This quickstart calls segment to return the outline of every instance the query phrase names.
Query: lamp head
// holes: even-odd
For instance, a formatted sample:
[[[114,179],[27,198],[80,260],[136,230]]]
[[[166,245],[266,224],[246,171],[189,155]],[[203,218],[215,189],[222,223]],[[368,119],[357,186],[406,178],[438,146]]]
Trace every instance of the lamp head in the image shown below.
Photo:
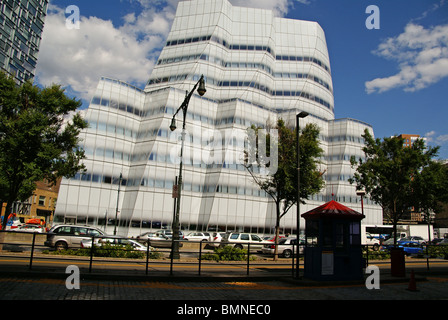
[[[304,111],[300,112],[297,116],[301,118],[304,118],[308,116],[310,114],[307,112]]]
[[[176,121],[174,117],[173,116],[169,129],[170,127],[171,132],[172,131],[176,130]]]
[[[197,90],[197,91],[201,97],[202,96],[204,95],[206,91],[204,78],[202,75],[199,81],[199,86]]]

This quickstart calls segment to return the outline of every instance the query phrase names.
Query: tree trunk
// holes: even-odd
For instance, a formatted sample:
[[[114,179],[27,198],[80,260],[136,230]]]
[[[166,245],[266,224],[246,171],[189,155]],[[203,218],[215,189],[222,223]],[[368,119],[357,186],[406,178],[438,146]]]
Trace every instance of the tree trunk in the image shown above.
[[[274,241],[275,245],[274,254],[274,261],[277,261],[278,259],[278,247],[279,231],[280,213],[280,202],[278,201],[276,201],[276,218],[275,233],[275,237]]]

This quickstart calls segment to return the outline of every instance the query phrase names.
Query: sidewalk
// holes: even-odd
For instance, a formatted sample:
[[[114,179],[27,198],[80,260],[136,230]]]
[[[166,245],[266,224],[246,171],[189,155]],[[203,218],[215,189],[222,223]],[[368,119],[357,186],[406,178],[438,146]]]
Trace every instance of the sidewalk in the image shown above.
[[[243,300],[254,301],[258,304],[269,305],[276,315],[280,315],[285,306],[294,307],[298,300],[413,300],[448,299],[448,267],[434,268],[428,272],[424,269],[415,272],[415,290],[408,290],[410,283],[410,268],[407,268],[406,277],[392,277],[387,267],[380,269],[380,288],[376,290],[368,290],[365,280],[355,281],[314,281],[303,278],[295,279],[290,270],[269,270],[265,268],[253,268],[248,276],[240,272],[203,272],[200,276],[191,272],[184,272],[177,267],[171,276],[169,270],[152,272],[147,275],[141,271],[133,273],[128,270],[106,269],[94,269],[90,274],[86,268],[80,268],[80,287],[77,291],[68,289],[67,284],[70,274],[66,274],[64,268],[33,266],[32,271],[26,266],[9,266],[0,263],[0,300],[7,300],[132,300],[160,300],[150,306],[157,308],[162,306],[171,314],[181,307],[188,305],[208,305],[210,301],[221,301],[217,304],[244,304]]]
[[[247,264],[243,261],[239,263],[235,262],[223,263],[211,262],[202,262],[200,274],[198,273],[198,259],[182,258],[174,263],[170,270],[170,260],[156,261],[149,261],[148,274],[143,267],[139,269],[130,266],[126,269],[117,267],[98,267],[101,262],[98,258],[93,262],[93,267],[90,272],[87,259],[82,263],[78,260],[64,259],[66,265],[60,266],[40,266],[34,263],[31,270],[28,265],[7,265],[0,263],[0,277],[10,276],[25,277],[43,277],[57,279],[65,279],[69,276],[64,269],[69,265],[78,265],[83,279],[108,280],[151,281],[186,281],[190,282],[201,281],[226,282],[231,280],[246,281],[284,281],[303,286],[339,286],[343,284],[365,284],[366,280],[371,274],[365,274],[364,279],[348,281],[338,281],[334,280],[326,281],[311,280],[303,277],[304,270],[303,261],[299,268],[300,278],[296,278],[295,269],[281,261],[277,262],[278,267],[271,267],[275,263],[271,260],[252,262],[250,266],[249,274],[246,273]],[[369,266],[379,266],[380,278],[380,283],[410,282],[411,270],[415,270],[414,279],[419,282],[426,281],[428,276],[446,275],[448,278],[448,262],[441,267],[432,263],[430,270],[426,270],[426,265],[422,264],[417,268],[409,261],[404,278],[392,276],[388,263],[384,261],[370,261]],[[228,266],[233,267],[226,270],[220,270]],[[146,264],[143,260],[140,265]],[[136,263],[131,259],[130,263]],[[164,267],[159,266],[163,263]]]

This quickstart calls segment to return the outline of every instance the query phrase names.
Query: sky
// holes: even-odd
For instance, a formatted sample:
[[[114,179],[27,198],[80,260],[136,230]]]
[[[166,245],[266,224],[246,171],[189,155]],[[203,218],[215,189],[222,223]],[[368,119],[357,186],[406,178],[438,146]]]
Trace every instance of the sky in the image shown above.
[[[375,137],[381,138],[402,134],[417,134],[426,138],[427,144],[431,146],[440,146],[439,158],[448,160],[448,0],[229,0],[233,5],[258,8],[271,9],[280,17],[318,22],[325,32],[330,58],[335,100],[335,118],[356,118],[373,126]],[[101,76],[117,79],[133,84],[143,89],[169,33],[179,0],[50,0],[40,50],[35,80],[38,85],[48,86],[54,83],[61,84],[68,94],[84,101],[83,108],[87,107]],[[376,6],[372,12],[371,4]]]

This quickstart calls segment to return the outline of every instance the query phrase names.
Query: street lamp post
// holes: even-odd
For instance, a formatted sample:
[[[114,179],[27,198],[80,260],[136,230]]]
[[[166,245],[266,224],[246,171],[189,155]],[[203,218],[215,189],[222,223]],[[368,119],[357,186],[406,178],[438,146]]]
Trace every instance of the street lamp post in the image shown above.
[[[176,122],[175,118],[178,112],[181,110],[183,111],[183,121],[181,139],[180,161],[179,174],[177,182],[177,197],[175,213],[173,220],[173,232],[171,254],[172,259],[179,259],[179,230],[180,232],[179,223],[180,205],[181,201],[182,181],[183,157],[183,151],[186,132],[185,133],[186,116],[189,103],[190,99],[197,87],[198,87],[197,93],[202,96],[206,93],[204,76],[202,75],[191,91],[186,95],[185,99],[181,105],[174,114],[170,126],[170,130],[173,131],[176,129]]]
[[[363,199],[366,193],[365,191],[361,190],[360,190],[356,192],[357,195],[361,197],[361,211],[364,216],[364,210]]]
[[[117,229],[117,220],[119,208],[119,199],[120,187],[122,179],[122,173],[120,173],[119,181],[118,183],[117,200],[116,210],[115,214],[114,229],[114,235],[116,235]],[[106,223],[107,225],[107,220]]]
[[[296,125],[297,131],[296,129],[297,149],[297,204],[297,218],[296,216],[297,224],[297,239],[296,268],[296,278],[299,278],[299,262],[300,240],[300,145],[299,141],[300,131],[300,118],[304,118],[309,115],[307,112],[303,111],[296,115]]]

